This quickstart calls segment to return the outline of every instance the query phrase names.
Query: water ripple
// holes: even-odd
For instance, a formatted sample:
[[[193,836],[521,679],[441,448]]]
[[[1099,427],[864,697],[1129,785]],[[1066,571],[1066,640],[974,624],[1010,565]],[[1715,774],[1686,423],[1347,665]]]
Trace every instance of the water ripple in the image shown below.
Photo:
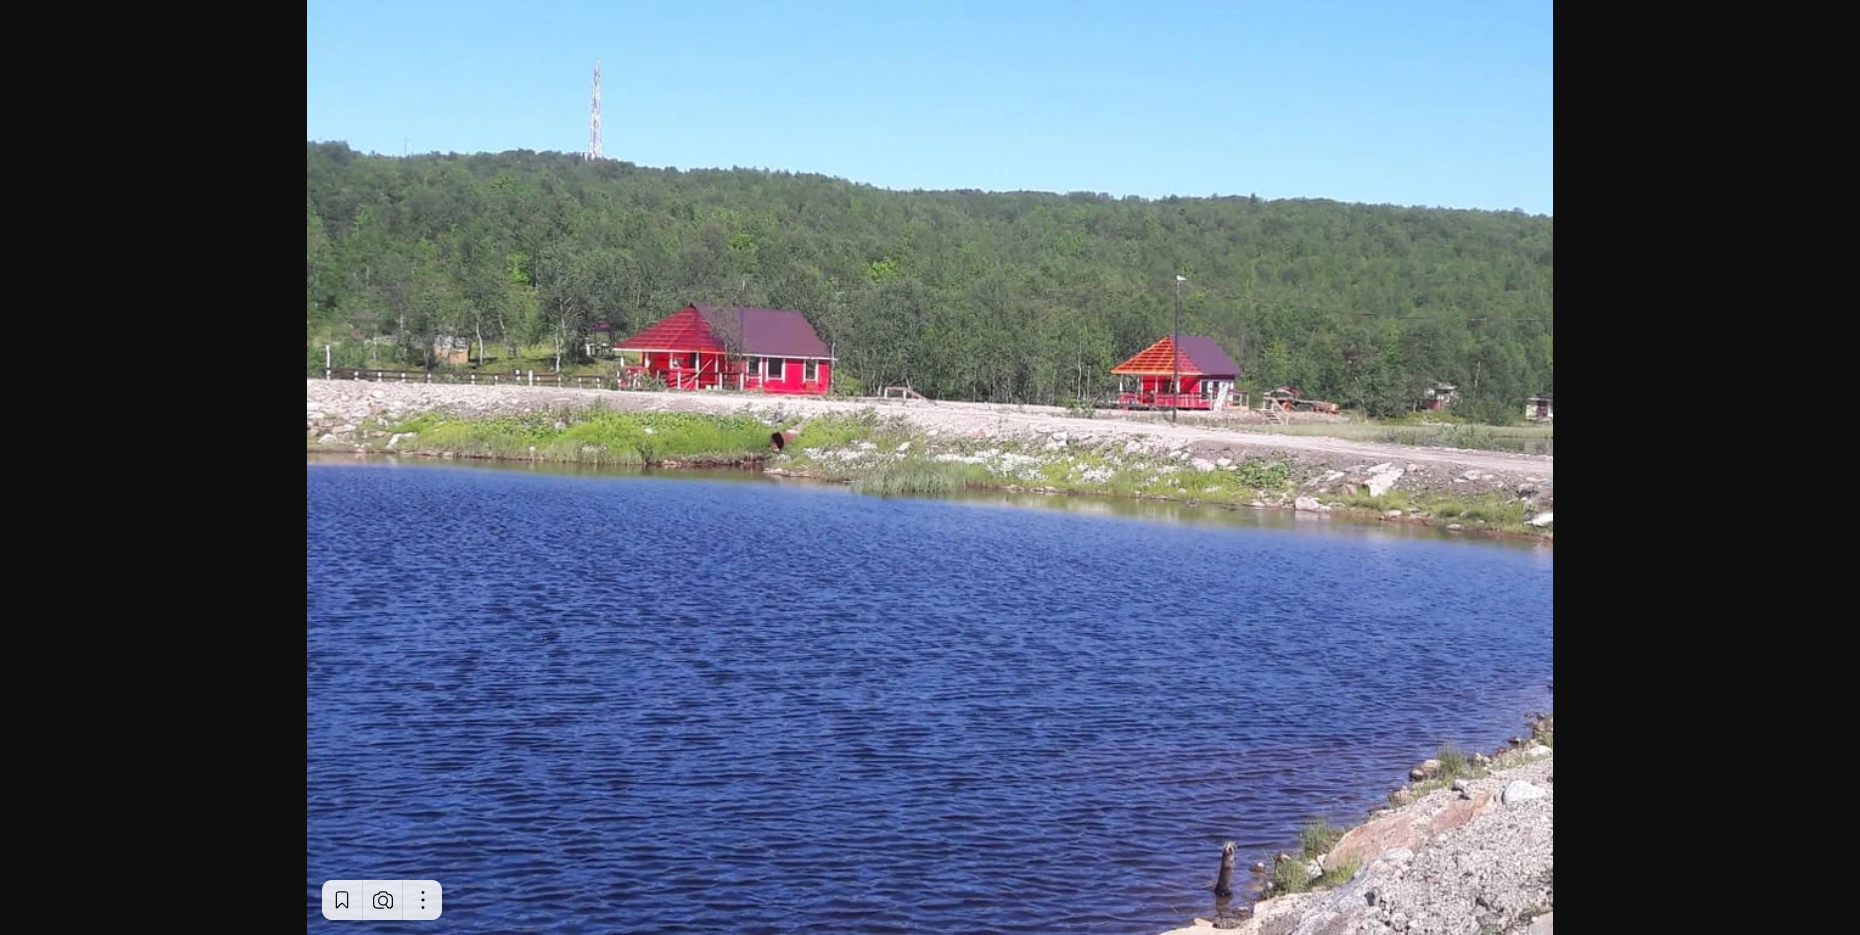
[[[1151,933],[1209,912],[1217,843],[1236,839],[1251,861],[1289,843],[1307,816],[1356,817],[1442,740],[1487,748],[1516,730],[1553,672],[1552,561],[1546,552],[1400,538],[1318,523],[1287,529],[1212,528],[852,495],[840,490],[659,479],[587,479],[488,471],[310,467],[307,473],[307,919],[320,927],[320,885],[328,878],[431,878],[446,885],[448,931]]]

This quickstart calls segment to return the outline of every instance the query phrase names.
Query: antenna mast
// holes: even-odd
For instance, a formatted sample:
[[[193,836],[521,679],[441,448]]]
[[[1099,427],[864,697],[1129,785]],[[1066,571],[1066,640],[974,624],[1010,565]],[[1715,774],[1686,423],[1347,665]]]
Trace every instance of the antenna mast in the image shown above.
[[[587,156],[589,160],[603,160],[601,125],[602,127],[601,104],[601,66],[598,59],[593,68],[592,79],[592,101],[590,117],[590,138]]]

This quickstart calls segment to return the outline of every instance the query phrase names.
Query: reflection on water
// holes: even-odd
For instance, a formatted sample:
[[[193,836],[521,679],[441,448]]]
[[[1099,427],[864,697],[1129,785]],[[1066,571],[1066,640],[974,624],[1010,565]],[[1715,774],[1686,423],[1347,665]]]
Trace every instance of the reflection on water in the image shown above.
[[[1324,529],[1330,532],[1382,535],[1400,538],[1465,541],[1516,548],[1549,549],[1550,543],[1534,540],[1469,538],[1434,527],[1272,509],[1196,504],[1179,501],[1069,494],[1049,494],[983,489],[944,494],[913,495],[894,499],[945,501],[970,506],[1056,510],[1073,514],[1183,524],[1269,529]],[[681,469],[655,470],[637,467],[478,460],[437,460],[426,458],[313,454],[307,458],[309,464],[387,467],[446,467],[558,476],[601,477],[650,477],[669,480],[709,481],[802,487],[860,497],[843,484],[765,474],[755,470]]]

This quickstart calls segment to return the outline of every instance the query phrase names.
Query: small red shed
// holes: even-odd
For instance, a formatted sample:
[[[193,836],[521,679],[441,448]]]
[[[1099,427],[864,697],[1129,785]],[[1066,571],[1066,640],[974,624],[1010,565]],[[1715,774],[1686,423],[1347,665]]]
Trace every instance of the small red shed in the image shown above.
[[[1212,338],[1184,335],[1180,339],[1179,356],[1174,338],[1164,337],[1110,371],[1120,378],[1119,405],[1128,408],[1222,409],[1230,403],[1240,368]],[[1135,377],[1134,386],[1126,386],[1126,376]],[[1172,385],[1179,373],[1179,385]]]
[[[622,368],[631,377],[654,376],[673,389],[734,389],[786,394],[824,395],[828,392],[835,357],[800,312],[765,308],[692,304],[616,346],[619,350],[639,353],[640,363]]]

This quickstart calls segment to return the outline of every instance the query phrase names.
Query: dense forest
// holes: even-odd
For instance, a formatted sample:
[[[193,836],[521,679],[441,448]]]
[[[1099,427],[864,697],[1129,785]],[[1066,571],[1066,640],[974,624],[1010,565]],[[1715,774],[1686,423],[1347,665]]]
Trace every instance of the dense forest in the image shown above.
[[[891,191],[818,175],[740,169],[680,171],[530,151],[396,158],[359,154],[340,142],[307,146],[307,361],[320,373],[325,343],[333,344],[337,365],[430,366],[435,335],[461,335],[492,367],[537,343],[563,348],[565,363],[576,362],[589,328],[599,320],[629,334],[693,301],[803,310],[842,360],[835,383],[851,388],[908,383],[933,398],[1052,403],[1099,399],[1116,388],[1108,368],[1171,331],[1178,272],[1184,333],[1212,335],[1247,369],[1241,382],[1255,391],[1284,383],[1377,416],[1406,411],[1433,380],[1457,383],[1469,415],[1512,419],[1527,395],[1553,389],[1553,219],[1522,214],[1235,197],[1139,199],[1094,194]]]

